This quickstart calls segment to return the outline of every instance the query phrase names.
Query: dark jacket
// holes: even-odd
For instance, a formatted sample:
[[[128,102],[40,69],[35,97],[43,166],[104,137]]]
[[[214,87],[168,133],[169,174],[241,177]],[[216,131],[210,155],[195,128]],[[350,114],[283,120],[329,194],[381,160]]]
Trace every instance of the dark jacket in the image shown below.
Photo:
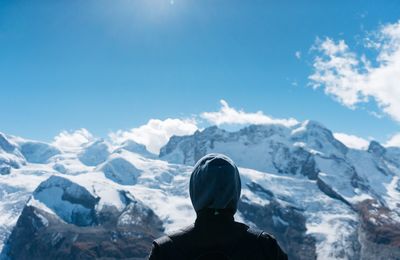
[[[225,212],[215,215],[213,211],[207,211],[199,212],[195,224],[168,236],[163,237],[154,241],[152,250],[149,257],[150,260],[163,260],[168,259],[175,260],[210,259],[230,259],[234,260],[239,259],[254,260],[263,259],[287,259],[286,255],[281,249],[274,238],[266,233],[253,230],[244,224],[235,222],[232,214]]]

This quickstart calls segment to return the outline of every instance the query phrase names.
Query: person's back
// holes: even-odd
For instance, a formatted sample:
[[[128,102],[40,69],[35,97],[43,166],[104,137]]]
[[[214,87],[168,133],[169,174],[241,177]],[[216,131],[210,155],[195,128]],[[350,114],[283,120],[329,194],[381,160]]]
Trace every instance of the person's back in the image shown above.
[[[174,259],[178,260],[189,259],[256,259],[287,259],[286,255],[281,249],[274,238],[265,232],[250,228],[246,225],[235,221],[233,217],[237,208],[237,203],[240,197],[241,184],[239,173],[236,166],[228,157],[218,154],[210,154],[200,159],[194,168],[190,182],[190,194],[192,202],[197,214],[195,224],[176,232],[160,238],[153,242],[153,247],[149,257],[150,260],[165,259]]]

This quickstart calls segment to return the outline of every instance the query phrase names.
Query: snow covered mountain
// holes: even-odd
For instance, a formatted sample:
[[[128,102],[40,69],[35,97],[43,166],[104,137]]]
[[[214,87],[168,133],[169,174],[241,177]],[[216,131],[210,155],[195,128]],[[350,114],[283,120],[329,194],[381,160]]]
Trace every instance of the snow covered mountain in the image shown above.
[[[298,243],[300,247],[308,244],[310,248],[315,247],[316,256],[322,259],[338,258],[359,259],[400,259],[399,251],[400,233],[400,160],[398,148],[385,148],[375,141],[371,142],[367,151],[350,149],[336,139],[330,131],[317,122],[306,121],[293,127],[287,127],[276,125],[253,125],[231,133],[213,126],[191,136],[173,137],[160,153],[160,158],[175,163],[190,165],[209,152],[221,152],[228,155],[241,166],[266,173],[261,179],[250,184],[250,191],[264,194],[267,202],[263,202],[264,207],[263,212],[273,212],[277,209],[284,212],[292,209],[303,218],[304,235],[298,240],[287,232],[297,223],[290,223],[292,216],[283,221],[273,222],[279,214],[274,213],[267,217],[262,218],[262,212],[252,218],[253,211],[248,217],[243,211],[244,217],[274,234],[282,241],[293,258],[299,248],[291,244]],[[241,202],[255,203],[255,198],[246,200],[246,190]],[[279,224],[288,226],[281,229]],[[267,207],[264,203],[270,203]]]
[[[173,136],[161,150],[158,158],[148,152],[145,147],[130,141],[116,147],[105,140],[98,140],[70,149],[0,134],[0,245],[3,249],[0,258],[20,259],[121,257],[137,259],[143,259],[149,250],[152,239],[166,232],[185,226],[193,222],[195,217],[188,194],[188,182],[193,164],[204,155],[210,152],[220,152],[228,155],[239,165],[242,181],[242,194],[236,219],[273,233],[292,259],[400,259],[400,148],[386,148],[374,141],[370,143],[368,150],[350,149],[336,139],[329,130],[317,122],[306,121],[292,127],[277,125],[252,125],[235,132],[229,132],[217,127],[210,127],[189,136]]]

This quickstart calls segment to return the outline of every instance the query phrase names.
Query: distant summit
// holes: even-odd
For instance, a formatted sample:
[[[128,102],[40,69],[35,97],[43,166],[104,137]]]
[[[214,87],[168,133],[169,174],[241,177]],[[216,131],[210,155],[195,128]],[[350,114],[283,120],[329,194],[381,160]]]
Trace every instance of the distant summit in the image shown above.
[[[312,153],[318,153],[328,156],[334,155],[340,157],[344,156],[347,152],[348,148],[334,137],[332,132],[319,123],[314,121],[306,121],[291,127],[287,127],[275,124],[267,125],[251,125],[235,132],[231,132],[221,129],[216,126],[209,127],[201,131],[196,131],[193,135],[187,136],[173,136],[165,146],[161,148],[159,157],[170,162],[189,165],[193,165],[196,161],[206,154],[212,152],[218,152],[225,153],[232,158],[241,166],[255,169],[263,171],[273,171],[274,167],[266,158],[275,154],[283,149],[290,150],[303,150]]]

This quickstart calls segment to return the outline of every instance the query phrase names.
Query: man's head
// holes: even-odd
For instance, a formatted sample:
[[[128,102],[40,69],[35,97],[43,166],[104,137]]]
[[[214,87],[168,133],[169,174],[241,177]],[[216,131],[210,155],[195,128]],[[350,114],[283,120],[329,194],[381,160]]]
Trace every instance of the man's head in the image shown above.
[[[241,182],[238,169],[232,160],[226,156],[221,154],[217,154],[209,154],[200,159],[195,166],[190,179],[190,195],[194,209],[197,212],[204,209],[231,209],[233,213],[236,212],[238,200],[239,200],[241,191]]]

